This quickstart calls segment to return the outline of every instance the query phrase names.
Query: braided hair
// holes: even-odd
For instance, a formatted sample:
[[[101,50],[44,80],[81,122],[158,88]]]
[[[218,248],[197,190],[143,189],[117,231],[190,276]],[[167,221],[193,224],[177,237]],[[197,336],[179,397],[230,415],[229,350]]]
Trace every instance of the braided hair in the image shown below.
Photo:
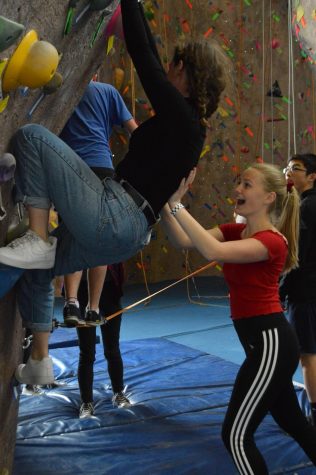
[[[227,66],[229,61],[226,55],[215,41],[197,41],[189,43],[183,47],[177,46],[174,53],[173,62],[176,66],[182,60],[186,71],[188,82],[190,99],[196,105],[202,125],[208,126],[208,118],[214,113],[218,106],[220,96],[226,85]]]

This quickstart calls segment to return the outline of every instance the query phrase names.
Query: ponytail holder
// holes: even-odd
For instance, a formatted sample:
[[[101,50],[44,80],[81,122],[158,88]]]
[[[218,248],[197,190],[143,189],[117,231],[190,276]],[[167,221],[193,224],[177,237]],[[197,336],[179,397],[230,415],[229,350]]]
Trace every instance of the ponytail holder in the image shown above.
[[[287,186],[287,192],[290,193],[291,193],[292,189],[294,185],[292,182],[288,182],[286,186]]]

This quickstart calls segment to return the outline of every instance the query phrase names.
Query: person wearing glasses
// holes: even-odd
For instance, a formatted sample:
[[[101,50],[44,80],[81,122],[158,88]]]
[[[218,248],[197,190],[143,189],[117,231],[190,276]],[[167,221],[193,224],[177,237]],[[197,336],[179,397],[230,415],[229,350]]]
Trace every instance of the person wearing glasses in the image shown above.
[[[284,170],[288,184],[293,185],[300,195],[300,223],[299,246],[299,267],[282,277],[280,284],[280,297],[288,311],[289,320],[295,329],[300,344],[300,358],[307,395],[311,405],[311,421],[316,427],[316,248],[315,244],[316,236],[316,154],[299,154],[290,158],[288,165]]]

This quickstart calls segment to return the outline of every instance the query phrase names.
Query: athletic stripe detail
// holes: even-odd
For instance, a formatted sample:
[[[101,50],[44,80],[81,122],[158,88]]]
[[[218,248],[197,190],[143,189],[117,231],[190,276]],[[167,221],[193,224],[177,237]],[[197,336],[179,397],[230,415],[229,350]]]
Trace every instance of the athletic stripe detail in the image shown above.
[[[266,372],[268,367],[268,363],[271,357],[271,349],[267,343],[266,331],[262,331],[263,339],[263,348],[262,357],[258,372],[248,392],[245,396],[244,400],[237,413],[231,430],[230,439],[230,443],[233,457],[238,469],[241,474],[250,475],[254,475],[254,473],[251,469],[247,470],[243,456],[244,452],[243,447],[243,442],[241,439],[241,447],[239,447],[239,442],[236,434],[240,431],[240,422],[243,417],[244,412],[248,412],[249,402],[252,398],[253,394],[256,394],[262,383],[262,380]]]
[[[237,413],[231,430],[230,439],[230,446],[235,463],[240,473],[244,475],[255,475],[246,456],[243,443],[245,434],[250,420],[256,408],[263,396],[271,380],[275,370],[278,357],[279,343],[278,332],[276,328],[272,330],[263,331],[263,348],[262,357],[258,372],[244,400]]]

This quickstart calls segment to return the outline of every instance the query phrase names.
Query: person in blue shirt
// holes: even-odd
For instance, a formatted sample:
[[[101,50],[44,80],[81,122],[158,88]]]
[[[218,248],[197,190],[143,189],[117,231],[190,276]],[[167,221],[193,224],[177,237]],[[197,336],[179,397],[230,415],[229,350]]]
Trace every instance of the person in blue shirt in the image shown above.
[[[92,268],[87,271],[87,279],[82,277],[83,272],[79,271],[64,276],[65,305],[63,310],[64,320],[67,326],[77,326],[78,322],[83,322],[90,327],[77,328],[79,351],[78,378],[81,400],[79,418],[91,417],[94,413],[93,388],[93,368],[95,359],[96,337],[96,324],[100,323],[102,319],[122,309],[120,299],[123,292],[123,265],[119,263],[108,266],[101,266]],[[94,172],[101,180],[114,175],[111,150],[109,144],[109,140],[114,126],[124,126],[130,134],[138,126],[127,108],[120,94],[112,85],[98,82],[90,82],[86,88],[84,94],[61,133],[60,136]],[[123,364],[120,349],[120,330],[122,317],[119,315],[100,328],[104,350],[104,355],[107,362],[109,375],[113,392],[112,404],[117,407],[127,407],[131,404],[124,391]],[[41,391],[37,385],[27,385],[29,393],[33,394]]]
[[[75,272],[64,276],[65,305],[63,311],[64,320],[67,326],[71,327],[83,322],[92,328],[77,328],[77,332],[80,351],[78,369],[78,379],[81,398],[79,417],[84,418],[91,417],[94,413],[93,390],[93,368],[95,357],[96,333],[95,325],[100,324],[103,318],[121,309],[120,298],[122,294],[122,281],[119,285],[113,276],[123,274],[122,263],[110,266],[99,266],[87,270],[87,280],[82,279],[82,271]],[[114,176],[113,158],[109,143],[110,137],[114,126],[123,126],[131,134],[137,125],[118,91],[110,84],[92,81],[88,85],[83,96],[62,131],[60,136],[87,164],[101,180]],[[121,315],[101,327],[101,333],[106,361],[113,391],[113,405],[120,407],[130,406],[130,402],[124,392],[123,365],[119,342],[121,322]]]
[[[123,126],[130,134],[137,128],[137,124],[125,104],[120,94],[112,85],[104,83],[91,81],[88,85],[83,96],[60,134],[60,138],[77,153],[101,180],[114,176],[114,170],[109,140],[114,126]],[[98,266],[88,270],[88,304],[86,309],[84,321],[91,326],[101,323],[99,304],[101,294],[107,271],[107,266]],[[67,326],[72,327],[81,322],[81,316],[78,299],[78,291],[82,275],[81,271],[64,276],[65,297],[64,320]]]
[[[19,365],[15,373],[17,379],[24,384],[50,384],[54,379],[52,361],[48,353],[48,342],[52,321],[54,293],[51,278],[80,270],[127,260],[148,245],[153,227],[160,219],[160,212],[181,181],[196,165],[200,157],[209,124],[208,120],[216,110],[227,81],[232,77],[232,69],[228,57],[218,43],[204,38],[176,47],[167,72],[161,61],[141,3],[136,0],[120,0],[126,46],[148,99],[154,111],[153,116],[143,122],[131,135],[128,151],[116,168],[114,178],[107,177],[101,181],[84,161],[67,144],[39,124],[28,124],[19,129],[11,139],[11,151],[16,159],[16,201],[22,201],[27,209],[30,225],[26,233],[0,249],[0,263],[26,269],[19,282],[18,297],[20,311],[25,326],[32,329],[34,337],[31,356],[25,365]],[[63,222],[49,236],[47,228],[50,208],[53,203]]]

